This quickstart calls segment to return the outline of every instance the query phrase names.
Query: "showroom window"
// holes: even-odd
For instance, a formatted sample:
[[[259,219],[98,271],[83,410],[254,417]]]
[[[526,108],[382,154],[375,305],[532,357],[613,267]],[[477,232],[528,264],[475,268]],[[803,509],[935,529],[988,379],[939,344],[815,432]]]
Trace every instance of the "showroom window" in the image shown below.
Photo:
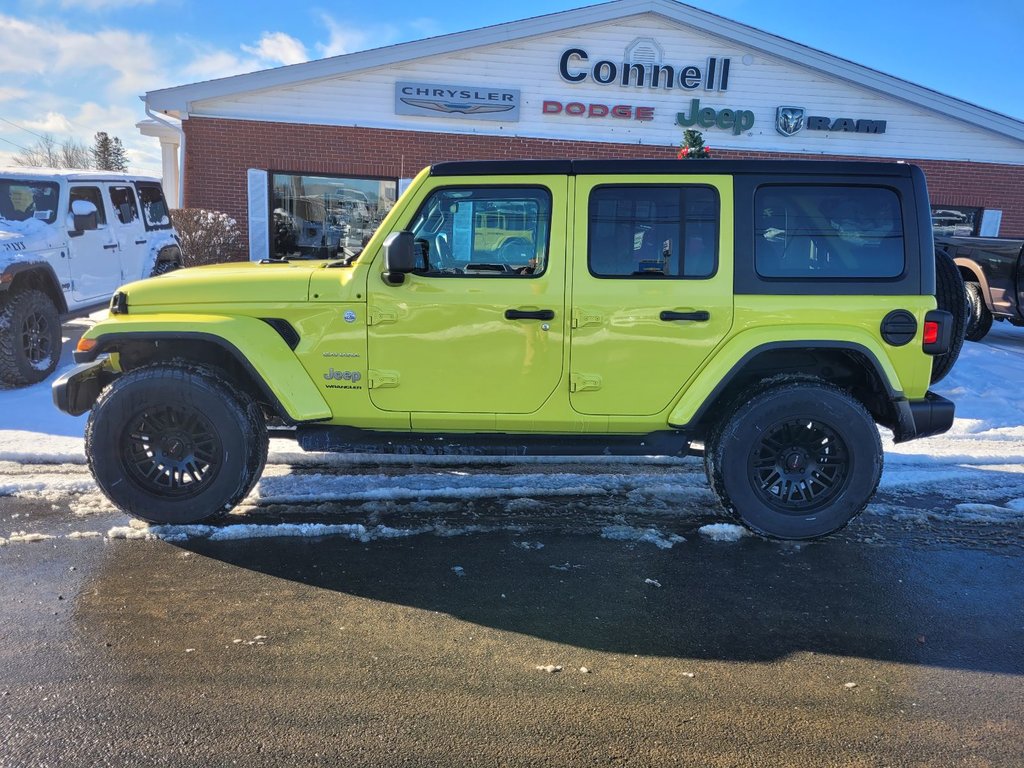
[[[271,173],[270,177],[271,189],[270,214],[271,258],[335,259],[360,252],[397,200],[397,180]]]

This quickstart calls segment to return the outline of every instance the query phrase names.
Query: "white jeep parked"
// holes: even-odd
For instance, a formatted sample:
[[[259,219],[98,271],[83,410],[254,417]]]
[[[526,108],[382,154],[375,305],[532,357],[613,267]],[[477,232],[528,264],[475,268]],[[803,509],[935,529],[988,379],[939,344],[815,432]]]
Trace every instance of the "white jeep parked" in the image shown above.
[[[100,171],[73,171],[27,168],[0,168],[0,382],[10,385],[28,385],[43,380],[55,369],[62,350],[61,318],[83,313],[106,304],[117,287],[124,283],[167,272],[180,266],[182,256],[159,179]]]

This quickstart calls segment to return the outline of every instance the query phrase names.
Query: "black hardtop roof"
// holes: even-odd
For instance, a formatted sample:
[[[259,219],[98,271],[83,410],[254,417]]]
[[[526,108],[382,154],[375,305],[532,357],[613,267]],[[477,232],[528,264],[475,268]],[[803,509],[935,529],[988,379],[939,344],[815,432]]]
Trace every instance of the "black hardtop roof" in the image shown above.
[[[430,167],[431,175],[436,176],[570,175],[684,174],[835,175],[910,177],[914,166],[905,163],[864,161],[802,160],[722,160],[712,159],[680,160],[639,159],[635,160],[510,160],[456,161],[439,163]]]

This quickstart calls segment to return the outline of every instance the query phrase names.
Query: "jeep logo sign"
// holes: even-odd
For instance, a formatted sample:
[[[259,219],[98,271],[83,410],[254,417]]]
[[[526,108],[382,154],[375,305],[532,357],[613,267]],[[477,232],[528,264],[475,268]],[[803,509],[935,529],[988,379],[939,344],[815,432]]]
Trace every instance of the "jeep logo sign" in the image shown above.
[[[723,109],[719,110],[709,107],[701,108],[699,99],[691,99],[690,113],[681,112],[677,113],[677,125],[684,127],[690,127],[696,125],[705,128],[716,127],[725,130],[731,130],[733,134],[737,135],[753,127],[755,120],[754,114],[751,110],[731,109]]]

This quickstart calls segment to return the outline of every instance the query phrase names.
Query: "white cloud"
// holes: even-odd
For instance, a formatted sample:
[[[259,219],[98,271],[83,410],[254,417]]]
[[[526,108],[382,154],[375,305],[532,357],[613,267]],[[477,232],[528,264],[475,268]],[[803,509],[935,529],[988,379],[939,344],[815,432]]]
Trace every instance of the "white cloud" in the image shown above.
[[[0,86],[0,102],[19,100],[30,95],[30,92],[24,89],[4,86]]]
[[[43,119],[39,120],[24,120],[19,124],[30,131],[61,134],[69,134],[73,133],[74,129],[66,116],[58,112],[52,111],[47,113]]]
[[[389,25],[379,25],[373,26],[361,25],[358,29],[342,24],[328,14],[322,12],[318,18],[327,30],[329,35],[327,43],[317,43],[316,48],[322,57],[329,57],[389,45],[399,39],[399,30]]]
[[[113,97],[137,94],[163,80],[162,70],[154,53],[154,46],[149,36],[115,29],[106,29],[93,33],[75,32],[59,24],[49,23],[45,25],[0,15],[0,73],[18,77],[27,85],[26,75],[48,76],[59,79],[71,87],[81,87],[87,78],[96,78],[94,82],[103,83],[108,94]]]
[[[263,60],[288,65],[304,62],[309,59],[304,43],[283,32],[264,32],[257,44],[253,46],[242,45],[241,49]]]

